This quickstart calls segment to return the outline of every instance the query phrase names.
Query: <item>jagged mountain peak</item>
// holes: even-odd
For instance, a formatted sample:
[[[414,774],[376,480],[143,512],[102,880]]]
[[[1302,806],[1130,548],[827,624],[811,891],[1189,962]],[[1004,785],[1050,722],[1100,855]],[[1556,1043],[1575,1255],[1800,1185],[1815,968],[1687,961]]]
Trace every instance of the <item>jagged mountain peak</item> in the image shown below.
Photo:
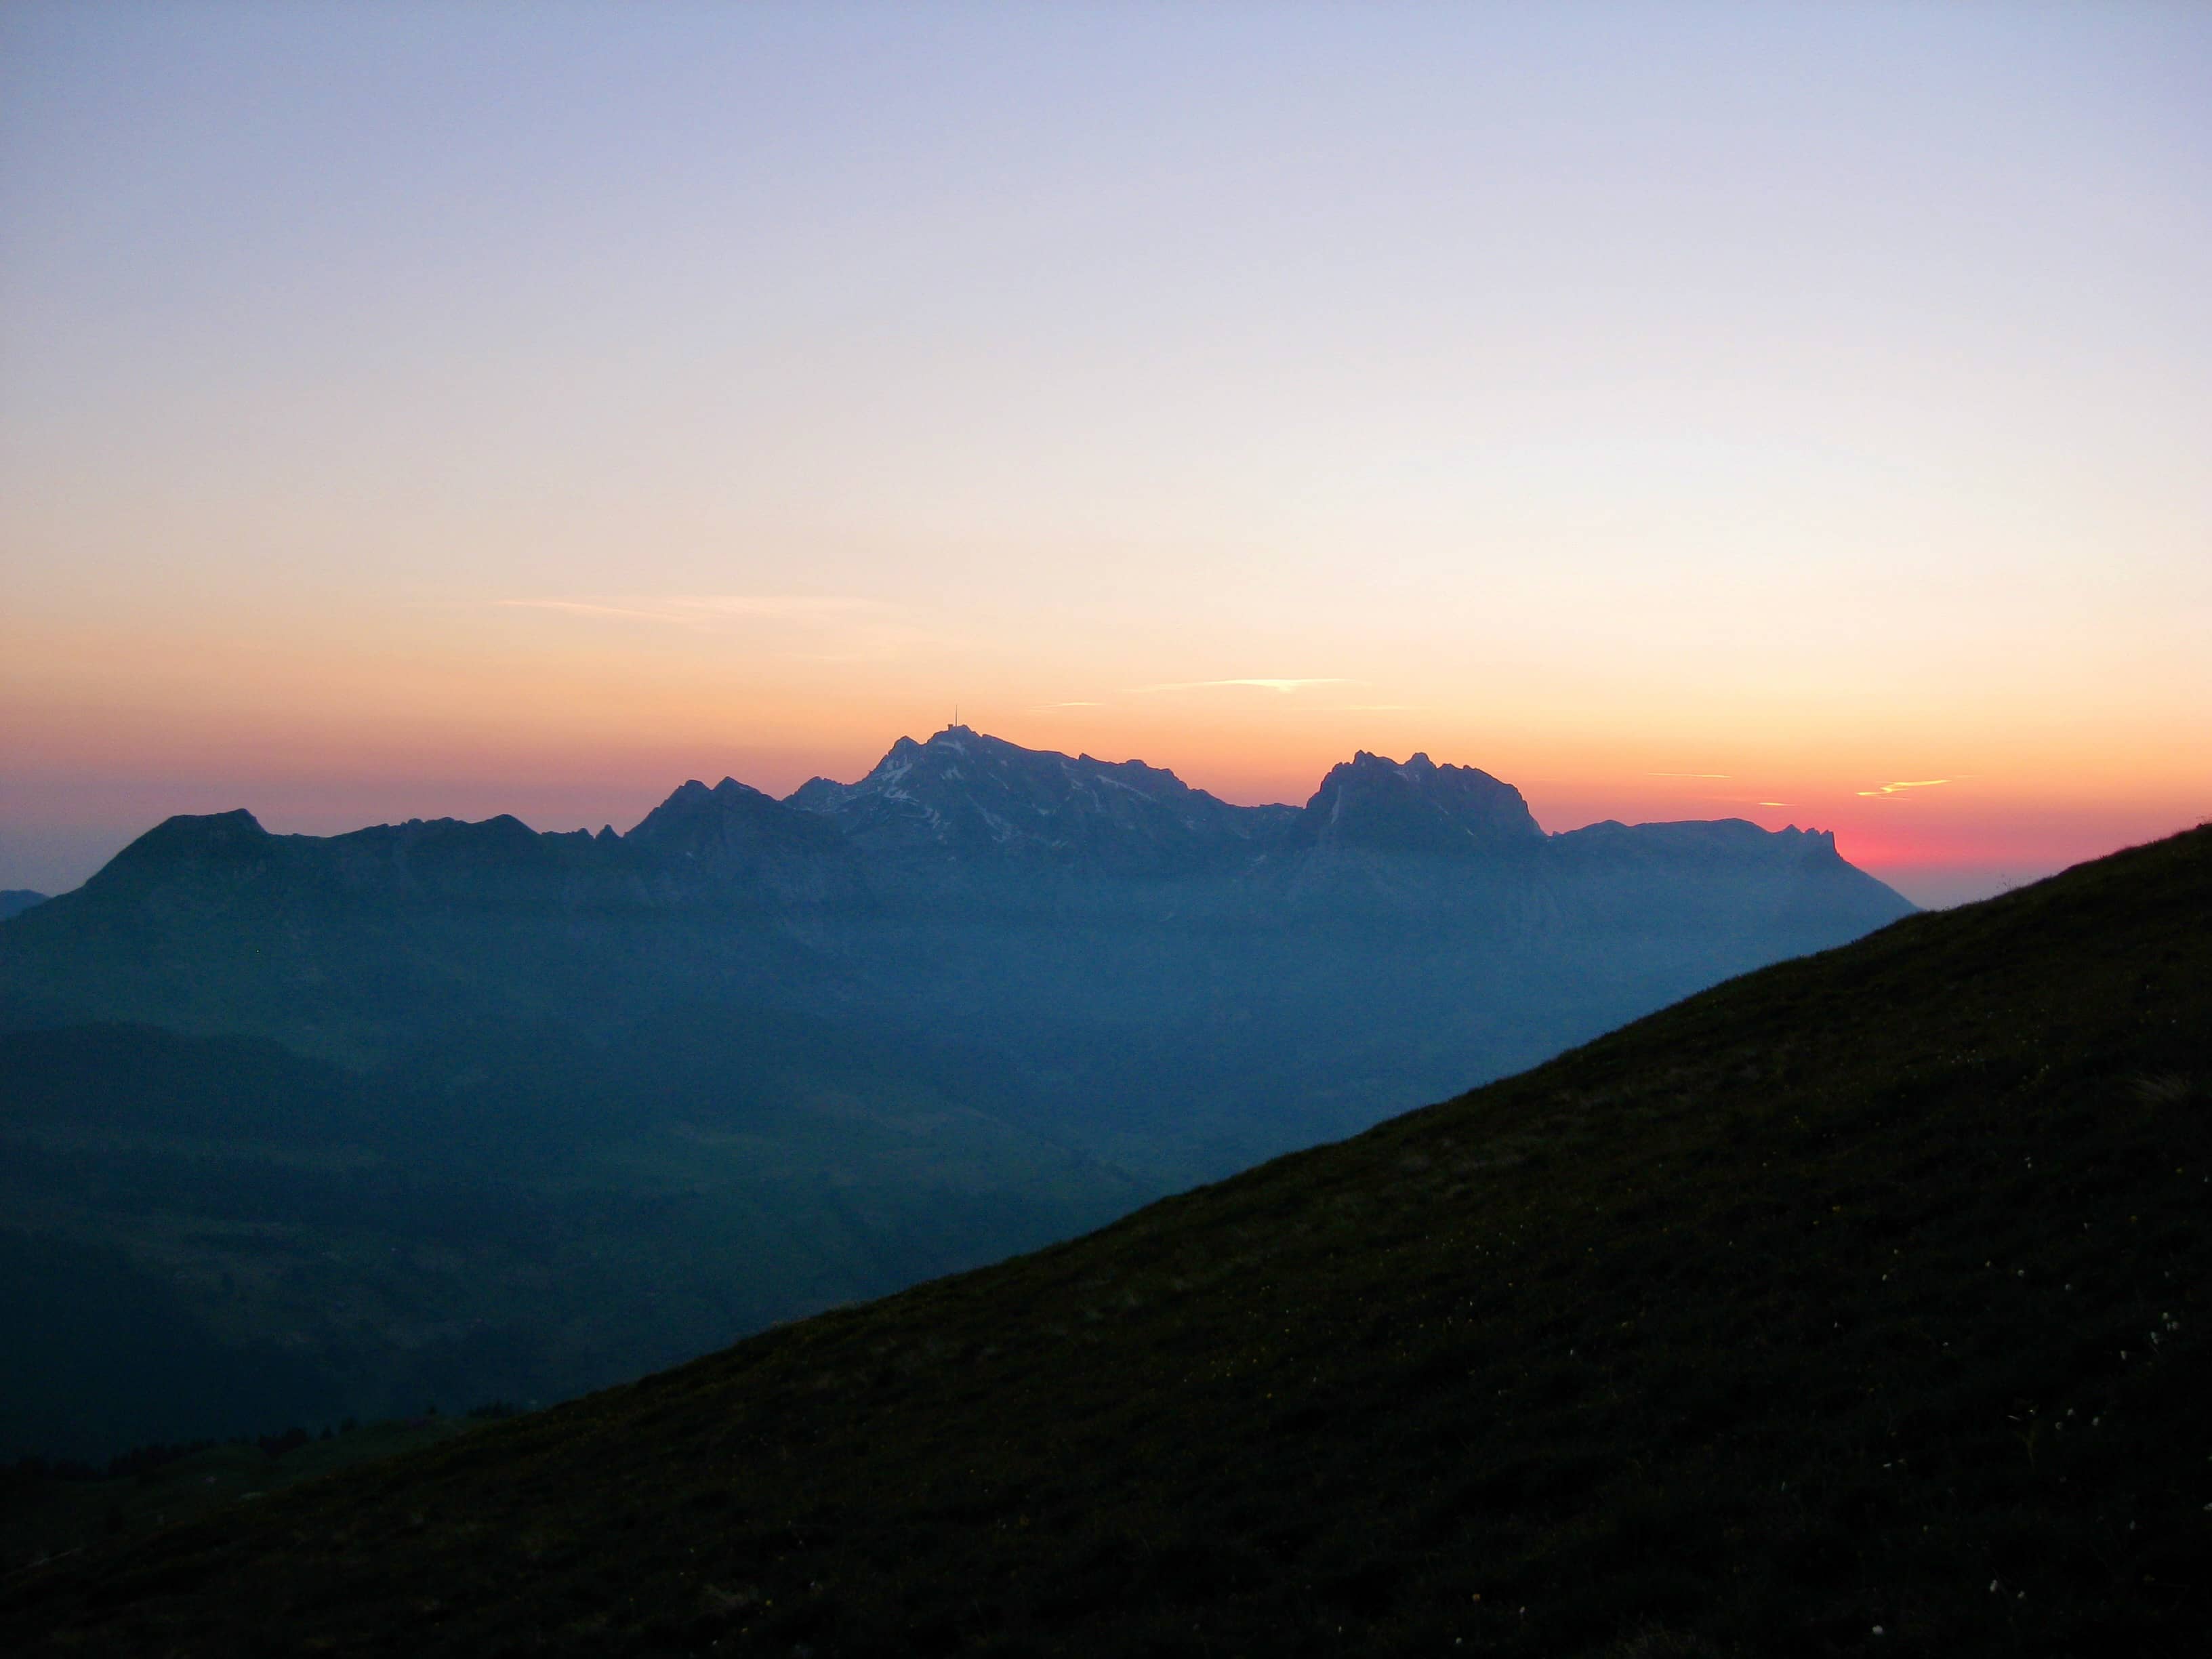
[[[1310,801],[1291,835],[1291,846],[1467,856],[1542,842],[1544,838],[1518,789],[1476,768],[1436,764],[1425,752],[1417,752],[1404,763],[1364,750],[1332,769]]]
[[[851,850],[832,824],[726,775],[711,788],[695,778],[680,787],[619,841],[619,845],[640,858],[646,890],[665,899],[755,905],[847,903],[860,902],[864,887]]]
[[[751,797],[771,800],[765,793],[728,775],[710,787],[699,779],[689,779],[668,797],[669,802],[696,802],[710,799],[727,799]]]
[[[902,736],[866,776],[851,785],[817,777],[787,797],[787,805],[830,818],[864,853],[928,860],[1016,860],[1128,874],[1182,874],[1239,860],[1290,815],[1287,808],[1237,808],[1187,785],[1171,771],[1134,760],[1115,762],[1026,747],[955,724],[920,742]]]
[[[623,837],[624,842],[649,850],[696,856],[710,844],[731,854],[744,848],[778,846],[797,850],[830,850],[837,843],[836,834],[815,816],[727,776],[710,788],[698,780],[689,780]]]

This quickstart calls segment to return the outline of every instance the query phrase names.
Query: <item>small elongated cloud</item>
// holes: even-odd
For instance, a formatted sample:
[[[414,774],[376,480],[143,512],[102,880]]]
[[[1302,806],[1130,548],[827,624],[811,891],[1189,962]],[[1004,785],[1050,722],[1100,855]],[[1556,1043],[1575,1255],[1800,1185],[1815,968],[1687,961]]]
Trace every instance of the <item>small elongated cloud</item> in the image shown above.
[[[544,610],[573,615],[652,621],[669,621],[677,619],[665,613],[635,607],[584,601],[521,599],[497,600],[494,603],[503,608]]]
[[[1145,695],[1220,688],[1252,688],[1267,690],[1286,695],[1310,686],[1367,684],[1359,680],[1334,677],[1307,678],[1238,678],[1183,683],[1173,683],[1134,688],[1134,693]]]
[[[1859,796],[1874,798],[1890,797],[1905,791],[1935,787],[1954,781],[1949,779],[1917,781],[1899,781],[1885,784],[1876,788],[1856,792]]]
[[[561,613],[699,627],[728,620],[757,619],[787,620],[847,617],[881,609],[874,601],[834,596],[792,595],[698,595],[602,600],[546,598],[504,599],[495,602],[502,607],[551,611]]]
[[[889,660],[921,648],[945,647],[953,642],[915,624],[900,611],[878,600],[827,595],[735,595],[723,594],[600,599],[516,598],[495,601],[501,607],[677,628],[700,634],[744,633],[757,642],[764,638],[787,659],[832,663]]]
[[[1708,780],[1728,779],[1731,775],[1668,771],[1658,771],[1645,773],[1646,776]]]

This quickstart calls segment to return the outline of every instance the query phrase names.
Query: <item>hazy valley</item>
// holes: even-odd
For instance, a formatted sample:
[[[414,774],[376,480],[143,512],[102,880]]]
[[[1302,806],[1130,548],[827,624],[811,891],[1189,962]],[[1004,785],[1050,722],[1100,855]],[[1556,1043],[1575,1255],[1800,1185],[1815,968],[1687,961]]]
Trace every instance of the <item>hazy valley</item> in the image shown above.
[[[1476,770],[1361,756],[1332,771],[1306,807],[1232,807],[1155,769],[1028,750],[957,727],[895,747],[857,784],[816,780],[781,803],[732,781],[685,784],[628,834],[536,834],[513,818],[388,825],[327,839],[268,834],[246,813],[168,820],[76,890],[27,909],[0,928],[0,1243],[13,1321],[46,1334],[0,1389],[0,1450],[102,1457],[129,1444],[566,1395],[689,1357],[767,1324],[1079,1233],[1150,1200],[1521,1068],[1730,974],[1848,940],[1911,909],[1815,836],[1728,822],[1540,831],[1515,789]]]

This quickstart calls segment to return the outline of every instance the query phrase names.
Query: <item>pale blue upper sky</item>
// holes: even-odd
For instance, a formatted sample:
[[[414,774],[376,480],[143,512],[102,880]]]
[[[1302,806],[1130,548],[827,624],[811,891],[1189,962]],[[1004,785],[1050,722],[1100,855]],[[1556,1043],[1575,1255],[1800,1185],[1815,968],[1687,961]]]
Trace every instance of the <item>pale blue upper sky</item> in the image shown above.
[[[1158,759],[1231,793],[1277,793],[1355,743],[1560,777],[1554,816],[1636,815],[1635,771],[1759,767],[1796,809],[1898,776],[1994,777],[1988,811],[2084,811],[2119,795],[2162,824],[2212,808],[2203,757],[2212,739],[2212,9],[2178,6],[64,6],[0,10],[0,883],[65,874],[154,812],[250,798],[304,826],[540,800],[540,817],[617,816],[653,768],[733,753],[774,774],[851,763],[939,718],[949,695],[1010,737]],[[1308,677],[1316,692],[1173,711],[1148,687]],[[706,597],[748,601],[674,643],[611,615]],[[433,778],[484,786],[440,794],[377,748],[385,732]]]

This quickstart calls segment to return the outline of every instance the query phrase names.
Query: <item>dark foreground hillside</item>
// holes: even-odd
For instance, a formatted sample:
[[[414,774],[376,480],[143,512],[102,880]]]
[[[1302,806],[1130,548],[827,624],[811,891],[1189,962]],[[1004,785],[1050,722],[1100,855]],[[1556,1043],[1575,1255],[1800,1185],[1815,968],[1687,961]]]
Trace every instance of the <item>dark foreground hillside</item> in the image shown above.
[[[141,1543],[20,1573],[0,1591],[0,1646],[25,1652],[775,1653],[2056,1653],[2197,1650],[2212,1619],[2212,830],[2201,830],[1966,911],[1911,918],[1852,946],[1738,979],[1518,1078],[1146,1210],[1077,1243],[775,1331],[671,1373],[249,1504]]]

